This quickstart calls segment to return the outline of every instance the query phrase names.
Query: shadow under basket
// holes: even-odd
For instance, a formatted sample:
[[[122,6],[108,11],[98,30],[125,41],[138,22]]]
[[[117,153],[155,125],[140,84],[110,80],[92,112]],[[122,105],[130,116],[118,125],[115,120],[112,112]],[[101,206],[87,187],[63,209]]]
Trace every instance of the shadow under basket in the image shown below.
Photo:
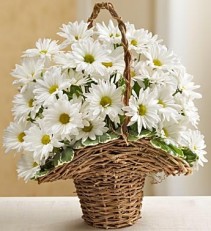
[[[163,172],[166,176],[171,175],[189,174],[192,170],[186,161],[160,150],[154,148],[147,139],[143,139],[131,143],[127,146],[124,140],[120,138],[119,139],[103,144],[84,148],[77,151],[73,161],[55,169],[47,175],[38,179],[39,183],[47,182],[51,182],[62,179],[64,180],[73,179],[75,184],[77,194],[80,200],[83,215],[82,217],[86,223],[95,227],[107,229],[112,228],[120,228],[132,225],[141,217],[141,210],[143,194],[143,189],[146,176],[150,174],[154,174]]]

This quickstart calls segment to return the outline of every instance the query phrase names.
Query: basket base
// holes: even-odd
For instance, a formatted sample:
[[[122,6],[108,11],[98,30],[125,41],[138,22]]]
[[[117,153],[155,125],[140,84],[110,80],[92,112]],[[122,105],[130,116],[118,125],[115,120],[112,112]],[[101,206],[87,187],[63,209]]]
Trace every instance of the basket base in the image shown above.
[[[90,176],[84,179],[74,180],[76,191],[80,200],[82,210],[83,214],[82,218],[84,219],[86,223],[94,227],[106,229],[127,227],[133,225],[137,220],[141,218],[141,210],[143,194],[143,188],[145,180],[145,174],[143,176],[125,173],[120,175],[110,174],[109,178],[102,175]]]

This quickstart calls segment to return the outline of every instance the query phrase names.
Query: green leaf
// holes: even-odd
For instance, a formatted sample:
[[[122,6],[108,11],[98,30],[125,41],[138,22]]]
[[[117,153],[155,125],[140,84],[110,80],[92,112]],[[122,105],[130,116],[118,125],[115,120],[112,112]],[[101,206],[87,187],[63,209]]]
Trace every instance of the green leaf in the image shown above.
[[[133,125],[129,127],[128,141],[132,141],[130,142],[136,141],[140,138],[138,132],[137,123],[133,124]]]
[[[145,138],[152,137],[154,134],[154,132],[149,130],[144,129],[144,131],[143,129],[139,135],[140,138]]]
[[[100,136],[96,136],[96,139],[95,140],[91,140],[89,137],[87,140],[83,142],[82,143],[83,146],[80,147],[80,143],[79,146],[80,148],[84,146],[94,146],[100,143],[106,143],[113,140],[117,139],[121,136],[113,132],[109,132],[111,133],[104,133],[104,134]],[[75,149],[75,144],[74,147]]]
[[[137,95],[138,96],[141,88],[139,84],[136,82],[135,81],[133,88],[133,89]]]
[[[80,96],[82,94],[82,90],[80,86],[72,85],[71,84],[70,91],[72,94],[77,94],[75,95]]]
[[[99,143],[106,143],[110,141],[111,139],[110,135],[108,133],[104,133],[103,135],[97,137],[99,141]]]
[[[131,133],[136,134],[138,135],[138,127],[137,123],[132,124],[134,125],[129,126],[129,133],[133,132]]]
[[[120,135],[113,132],[111,132],[110,134],[109,132],[110,140],[115,140],[119,138],[120,136]]]
[[[125,84],[125,79],[123,77],[119,79],[121,80],[118,81],[118,86],[124,86]]]
[[[150,82],[148,78],[145,78],[143,82],[144,82],[145,87],[144,90],[148,88],[150,86]]]
[[[184,158],[185,157],[182,149],[179,148],[171,144],[166,144],[163,140],[158,138],[155,138],[150,141],[152,145],[156,148],[160,149],[170,154],[181,157],[182,158]]]
[[[129,131],[128,141],[136,141],[142,138],[148,138],[153,136],[154,134],[154,132],[147,130],[144,129],[144,131],[143,129],[139,135],[136,129],[136,131],[134,130],[133,129],[130,133]]]
[[[138,135],[134,134],[129,134],[128,137],[128,141],[132,141],[131,142],[139,140],[140,138]]]
[[[70,100],[72,99],[74,94],[78,97],[81,95],[82,95],[82,90],[80,86],[72,85],[71,84],[70,91],[64,91],[64,92],[68,97],[69,101]]]
[[[73,145],[73,149],[80,149],[84,147],[84,146],[81,141],[80,139],[79,141],[78,141]]]
[[[61,152],[62,153],[57,153],[54,157],[54,165],[55,167],[63,165],[63,164],[68,163],[72,161],[74,157],[74,150],[72,148],[68,147]]]
[[[118,138],[121,136],[113,132],[108,132],[110,133],[106,133],[101,136],[99,136],[99,142],[102,143],[106,143],[110,141],[118,139]]]
[[[185,157],[185,160],[191,165],[196,161],[198,160],[198,156],[189,149],[188,148],[184,148],[182,149]]]
[[[120,120],[120,124],[122,124],[124,122],[125,116],[126,115],[119,115]]]
[[[99,139],[97,138],[94,140],[92,140],[89,138],[85,141],[81,143],[85,146],[94,146],[98,144],[99,143]]]
[[[33,179],[35,179],[35,180],[39,178],[47,175],[50,171],[50,169],[48,170],[43,170],[45,171],[41,170],[38,172],[36,174]]]
[[[171,153],[171,150],[165,142],[160,140],[161,139],[155,138],[151,140],[150,141],[150,142],[154,147],[162,150],[168,153]]]
[[[171,144],[168,145],[171,150],[172,151],[174,155],[184,158],[184,154],[182,150],[179,148]]]

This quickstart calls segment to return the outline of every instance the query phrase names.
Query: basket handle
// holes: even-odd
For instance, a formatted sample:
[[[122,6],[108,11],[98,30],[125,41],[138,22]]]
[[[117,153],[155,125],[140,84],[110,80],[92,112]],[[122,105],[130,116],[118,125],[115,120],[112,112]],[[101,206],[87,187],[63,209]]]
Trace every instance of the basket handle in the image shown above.
[[[105,2],[101,3],[96,3],[93,9],[93,11],[87,22],[89,23],[88,25],[88,29],[92,28],[94,20],[96,19],[101,9],[105,9],[109,11],[112,17],[117,21],[119,30],[120,30],[122,38],[121,37],[121,41],[124,51],[124,57],[125,67],[123,75],[125,79],[126,85],[126,89],[124,95],[124,104],[127,106],[129,103],[129,99],[131,95],[131,73],[130,69],[131,61],[131,54],[129,50],[128,43],[128,41],[126,37],[126,28],[125,24],[114,9],[114,7],[112,3],[108,2]],[[130,117],[126,116],[121,128],[123,137],[127,143],[127,124],[129,123]]]

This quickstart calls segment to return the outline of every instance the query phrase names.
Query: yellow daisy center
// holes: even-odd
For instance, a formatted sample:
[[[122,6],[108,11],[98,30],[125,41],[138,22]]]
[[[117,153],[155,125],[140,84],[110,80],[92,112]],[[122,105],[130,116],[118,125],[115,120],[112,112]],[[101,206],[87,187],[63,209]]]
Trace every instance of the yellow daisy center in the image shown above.
[[[38,166],[39,165],[35,162],[33,162],[32,167],[34,168]]]
[[[131,70],[130,73],[132,78],[136,76],[136,74],[134,70]]]
[[[46,50],[42,50],[41,49],[40,54],[47,54],[48,51]]]
[[[92,64],[95,60],[94,56],[90,54],[86,54],[84,57],[84,62],[91,64]]]
[[[120,37],[120,34],[116,33],[118,34],[114,34],[112,33],[111,32],[110,37]]]
[[[131,39],[131,45],[135,46],[139,45],[138,44],[137,40],[133,39],[132,41]]]
[[[163,128],[164,135],[167,137],[169,137],[169,133],[168,133],[167,129]]]
[[[55,92],[58,88],[58,85],[54,84],[56,85],[52,85],[49,89],[49,93],[51,94]]]
[[[33,107],[33,104],[34,100],[32,99],[31,98],[28,102],[28,106],[31,107]]]
[[[113,65],[113,63],[111,62],[102,62],[102,64],[106,67],[112,67]]]
[[[112,102],[111,98],[107,96],[104,96],[101,98],[100,105],[104,107],[104,108],[109,106],[113,103]]]
[[[164,102],[160,99],[158,100],[158,104],[159,104],[164,107],[166,106]]]
[[[65,124],[69,123],[70,120],[70,116],[68,114],[64,113],[62,113],[59,118],[59,121],[63,124]]]
[[[77,34],[75,37],[76,40],[79,40],[79,36]]]
[[[93,128],[93,124],[92,126],[91,122],[89,126],[84,126],[84,128],[82,130],[85,132],[90,132]]]
[[[139,105],[138,111],[140,116],[142,116],[146,115],[147,111],[147,109],[145,105],[141,104],[142,105]]]
[[[45,145],[47,145],[51,140],[49,135],[46,134],[42,136],[41,143]]]
[[[19,142],[21,142],[21,144],[24,140],[24,138],[26,134],[24,132],[20,132],[22,133],[19,133],[17,137]]]
[[[164,64],[158,59],[154,59],[153,62],[155,66],[162,66]]]

